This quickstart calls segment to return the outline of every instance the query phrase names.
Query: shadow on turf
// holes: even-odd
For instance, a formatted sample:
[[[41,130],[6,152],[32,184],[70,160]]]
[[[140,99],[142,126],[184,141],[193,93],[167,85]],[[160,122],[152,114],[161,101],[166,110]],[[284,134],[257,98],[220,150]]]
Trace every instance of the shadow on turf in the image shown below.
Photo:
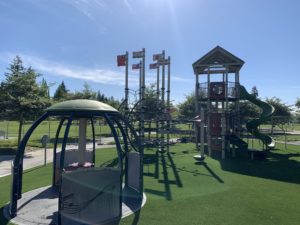
[[[266,159],[254,160],[250,160],[246,152],[238,152],[237,157],[219,161],[223,170],[241,174],[269,179],[286,182],[300,184],[300,160],[290,159],[293,157],[297,157],[300,159],[300,153],[296,153],[277,151],[272,151],[267,153]]]
[[[203,165],[207,171],[211,174],[211,176],[215,178],[218,182],[223,183],[224,183],[224,181],[208,166],[206,162],[195,162],[195,164],[199,165]]]
[[[145,192],[160,196],[162,196],[166,198],[166,200],[172,200],[172,195],[170,185],[175,185],[181,188],[183,185],[180,177],[178,171],[179,170],[176,166],[175,162],[174,162],[171,154],[165,153],[161,153],[157,151],[153,154],[144,154],[144,167],[145,165],[144,174],[145,176],[149,176],[159,180],[158,181],[158,182],[163,184],[164,186],[164,191],[160,191],[147,188],[145,188]],[[170,180],[170,171],[173,173],[175,180]],[[150,168],[149,170],[150,165],[154,165],[154,171],[150,173]],[[162,174],[161,180],[159,176],[160,174],[159,172],[161,168],[161,176]]]

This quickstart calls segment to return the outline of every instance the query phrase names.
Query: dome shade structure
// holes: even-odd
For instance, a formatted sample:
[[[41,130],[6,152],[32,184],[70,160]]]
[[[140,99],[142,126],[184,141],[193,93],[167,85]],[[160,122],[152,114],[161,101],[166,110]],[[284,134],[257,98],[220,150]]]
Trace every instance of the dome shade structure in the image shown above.
[[[77,99],[79,100],[74,100],[66,101],[59,103],[56,104],[50,107],[45,111],[55,113],[62,112],[104,112],[117,113],[118,111],[114,108],[109,105],[106,104],[98,101],[91,100]]]
[[[143,150],[140,144],[139,138],[133,128],[122,116],[116,109],[104,103],[103,103],[94,100],[81,100],[74,100],[58,103],[48,108],[45,113],[31,126],[23,138],[20,144],[14,160],[12,163],[12,186],[11,199],[9,207],[9,213],[11,218],[16,217],[18,212],[18,202],[22,197],[22,185],[23,163],[24,154],[26,145],[32,133],[43,121],[49,117],[55,117],[59,119],[59,122],[54,141],[53,154],[52,190],[58,190],[58,211],[56,221],[52,222],[56,224],[101,224],[115,220],[119,220],[122,216],[122,204],[127,201],[132,203],[140,208],[143,200]],[[95,161],[96,155],[96,149],[95,126],[97,126],[96,120],[104,121],[109,127],[115,143],[117,154],[114,167],[96,167]],[[70,129],[75,123],[78,127],[78,149],[74,150],[67,149],[66,146],[69,139]],[[92,150],[86,149],[87,137],[87,126],[90,125],[92,132]],[[57,151],[60,133],[64,133],[61,145],[61,152]],[[133,136],[135,141],[131,141]]]

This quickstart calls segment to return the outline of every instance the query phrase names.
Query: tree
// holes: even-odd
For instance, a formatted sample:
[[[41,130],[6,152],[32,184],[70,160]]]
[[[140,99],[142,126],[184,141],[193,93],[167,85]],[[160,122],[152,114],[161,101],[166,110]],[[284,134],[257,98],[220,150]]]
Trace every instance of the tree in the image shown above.
[[[248,101],[240,101],[240,106],[239,104],[240,112],[240,118],[242,123],[246,123],[249,119],[250,118],[258,118],[261,111],[259,107],[252,103]],[[233,110],[235,108],[229,107]],[[232,106],[234,106],[233,104]]]
[[[41,83],[40,86],[40,94],[42,97],[50,99],[49,87],[46,80],[43,78]]]
[[[64,81],[62,81],[61,84],[60,83],[56,90],[53,97],[53,100],[57,101],[60,100],[65,100],[67,99],[69,94],[68,92],[69,92],[66,87],[64,83]]]
[[[99,91],[98,91],[96,96],[96,100],[102,102],[107,102],[108,98],[107,100],[107,96],[106,98],[104,94],[100,94],[102,93]]]
[[[272,105],[275,109],[274,113],[272,115],[272,119],[271,123],[273,128],[276,125],[280,126],[288,122],[292,119],[292,115],[290,107],[283,103],[282,103],[281,99],[280,99],[276,97],[271,97],[273,98],[267,98],[266,101],[268,104]]]
[[[70,98],[73,99],[87,99],[96,100],[97,93],[91,89],[90,85],[89,84],[85,82],[83,86],[83,90],[80,92],[81,91],[76,91],[75,93],[70,95]]]
[[[297,98],[295,105],[299,110],[300,108],[300,98]]]
[[[180,116],[191,119],[192,118],[194,118],[196,113],[195,104],[195,94],[193,93],[191,94],[186,96],[186,100],[182,103],[178,105],[179,111]]]
[[[256,86],[253,86],[251,90],[251,94],[255,96],[257,98],[259,94]]]
[[[41,90],[36,81],[36,80],[39,75],[35,70],[30,67],[28,69],[24,67],[21,58],[18,56],[16,56],[9,68],[7,73],[5,73],[5,80],[1,82],[0,89],[0,99],[1,117],[10,120],[16,120],[19,122],[18,139],[18,144],[20,143],[22,127],[25,121],[41,114],[44,109],[50,105],[50,101],[41,96]]]

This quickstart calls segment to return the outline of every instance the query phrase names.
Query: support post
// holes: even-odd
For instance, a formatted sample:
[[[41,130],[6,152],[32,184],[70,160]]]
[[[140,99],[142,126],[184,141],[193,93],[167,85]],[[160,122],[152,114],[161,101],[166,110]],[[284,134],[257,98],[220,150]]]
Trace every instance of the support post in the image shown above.
[[[168,69],[167,86],[167,117],[168,115],[167,122],[167,151],[169,154],[170,137],[170,126],[171,122],[170,107],[170,69],[171,65],[170,67],[171,60],[169,55],[168,60]]]
[[[196,78],[195,91],[195,103],[196,117],[199,116],[199,76],[196,72],[195,74]],[[199,139],[198,141],[199,133],[199,127],[195,125],[194,127],[195,131],[195,143],[197,151],[199,151]],[[201,126],[201,130],[200,132],[201,138],[202,136],[202,126],[203,122],[202,122],[200,126]],[[201,111],[201,119],[203,120],[204,117],[202,117],[202,109]],[[202,145],[202,138],[201,139],[201,147]]]
[[[201,153],[201,157],[204,157],[204,122],[203,120],[200,124],[200,128],[201,142],[201,147],[200,151]],[[204,120],[204,109],[205,108],[201,107],[201,119]]]
[[[129,93],[128,78],[128,70],[129,62],[128,51],[126,51],[126,57],[125,72],[125,115],[127,116],[129,112]]]
[[[78,156],[79,165],[83,165],[85,163],[86,145],[86,137],[87,119],[85,118],[80,118],[79,121],[79,139],[78,143],[79,157]]]
[[[141,92],[141,102],[142,106],[141,115],[141,122],[140,120],[141,128],[141,132],[140,134],[142,143],[142,147],[144,147],[144,130],[145,110],[145,78],[145,48],[143,48],[142,67],[142,78],[141,85],[142,83]]]
[[[161,95],[161,100],[163,115],[161,118],[160,123],[160,128],[161,136],[160,138],[161,148],[160,150],[163,154],[164,150],[164,139],[165,125],[164,121],[165,111],[165,66],[166,65],[162,64],[162,78]],[[163,61],[165,58],[165,53],[164,49],[162,53],[163,57]]]
[[[207,142],[208,152],[210,157],[212,156],[211,143],[210,125],[211,123],[211,110],[210,89],[210,69],[208,66],[207,79],[207,89],[208,87],[207,96],[207,120],[208,124],[207,129]]]
[[[157,109],[159,109],[160,105],[160,89],[159,91],[160,85],[160,67],[158,63],[157,64],[157,82],[156,97],[157,105]],[[158,112],[156,115],[156,139],[158,142],[158,146],[157,146],[159,150],[160,145],[159,142],[159,133],[160,129],[159,124],[160,126],[159,121],[160,116]]]
[[[226,143],[225,137],[226,131],[226,113],[223,111],[221,115],[222,132],[221,135],[222,133],[222,159],[225,159],[225,155]]]

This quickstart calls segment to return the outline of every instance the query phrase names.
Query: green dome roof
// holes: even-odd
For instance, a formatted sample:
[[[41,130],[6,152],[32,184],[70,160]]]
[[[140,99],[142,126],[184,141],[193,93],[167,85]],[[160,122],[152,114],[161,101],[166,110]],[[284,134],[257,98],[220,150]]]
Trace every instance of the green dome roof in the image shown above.
[[[80,111],[91,112],[99,111],[104,112],[118,112],[116,109],[107,104],[98,101],[92,100],[83,99],[79,99],[77,100],[71,100],[58,103],[53,105],[45,110],[48,112],[76,112]]]

